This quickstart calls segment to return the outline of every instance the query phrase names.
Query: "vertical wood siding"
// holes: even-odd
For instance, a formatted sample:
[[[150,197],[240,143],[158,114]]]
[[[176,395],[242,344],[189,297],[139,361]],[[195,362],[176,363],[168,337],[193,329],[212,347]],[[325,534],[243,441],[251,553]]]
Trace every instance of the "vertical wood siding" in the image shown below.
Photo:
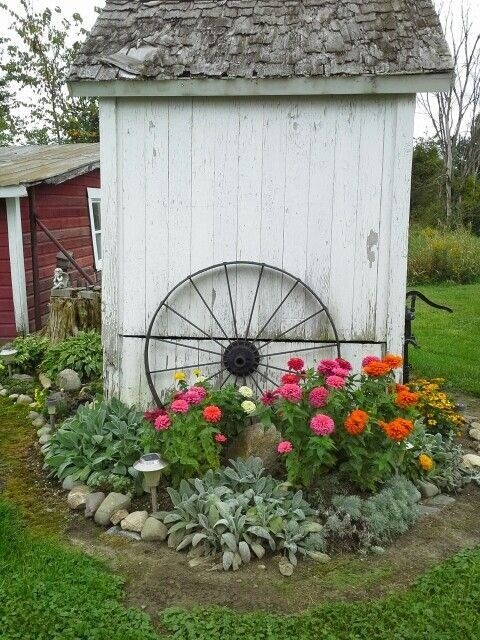
[[[0,341],[10,338],[16,334],[11,277],[9,253],[8,231],[7,218],[6,203],[5,199],[0,199]]]
[[[171,288],[193,271],[226,260],[261,260],[295,274],[313,288],[329,308],[344,346],[343,354],[359,363],[364,353],[401,349],[406,271],[406,242],[414,103],[414,96],[202,99],[196,98],[102,100],[104,198],[105,234],[104,289],[107,363],[112,363],[112,387],[127,400],[144,403],[149,400],[143,369],[143,340],[116,336],[144,335],[157,305]],[[289,289],[289,282],[270,275],[263,282],[252,324],[253,336]],[[272,336],[312,313],[314,301],[297,289],[268,327]],[[249,315],[256,282],[239,267],[230,283],[238,322],[244,326]],[[221,324],[232,323],[225,280],[210,276],[201,282],[202,291]],[[198,296],[190,290],[176,296],[177,308],[193,320],[201,318],[207,330],[219,332]],[[160,317],[156,331],[180,336],[201,337],[171,312]],[[326,322],[315,319],[289,335],[294,339],[324,339],[331,336]],[[190,361],[184,348],[162,348],[152,356],[159,366],[180,366]]]

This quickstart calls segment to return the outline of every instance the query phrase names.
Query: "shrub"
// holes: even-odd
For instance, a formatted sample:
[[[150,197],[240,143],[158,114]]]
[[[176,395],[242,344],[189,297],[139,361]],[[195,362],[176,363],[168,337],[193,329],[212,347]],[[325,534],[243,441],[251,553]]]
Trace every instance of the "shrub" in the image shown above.
[[[49,342],[47,338],[36,334],[31,334],[24,337],[17,337],[12,343],[12,347],[17,350],[13,363],[14,369],[20,373],[34,374],[39,366],[45,355],[49,346]]]
[[[413,227],[410,232],[409,245],[408,280],[413,284],[424,284],[448,282],[462,284],[477,282],[480,278],[480,238],[475,236],[465,229],[450,231],[426,228]]]
[[[301,490],[294,494],[285,488],[281,483],[270,476],[265,476],[261,460],[256,457],[245,460],[230,461],[232,466],[216,472],[209,470],[202,480],[198,479],[188,481],[182,480],[178,491],[168,489],[173,505],[173,511],[161,512],[160,516],[169,527],[168,545],[179,551],[192,547],[200,555],[221,553],[224,570],[239,568],[242,563],[247,564],[253,556],[262,559],[267,549],[281,552],[294,567],[297,563],[297,555],[313,556],[324,548],[324,541],[321,534],[322,526],[314,520],[315,511],[304,501]]]
[[[50,379],[54,380],[60,371],[66,368],[70,368],[76,371],[83,381],[91,380],[100,377],[102,373],[102,351],[101,338],[98,332],[94,331],[80,332],[75,336],[68,338],[60,343],[50,346],[46,355],[40,364],[40,368]]]
[[[407,531],[414,523],[418,517],[419,511],[416,503],[418,495],[416,488],[406,477],[396,476],[389,480],[381,491],[375,495],[365,499],[355,495],[347,496],[335,496],[332,500],[332,505],[326,512],[326,520],[324,532],[329,547],[338,550],[354,550],[358,548],[368,548],[372,546],[389,542],[395,537]]]
[[[143,432],[149,427],[141,414],[134,408],[129,408],[117,399],[79,407],[75,416],[67,419],[44,447],[45,459],[55,476],[61,480],[70,475],[74,480],[89,481],[90,485],[103,484],[109,481],[113,486],[110,475],[117,476],[123,480],[116,481],[121,484],[124,479],[129,480],[131,485],[138,475],[131,465],[145,452],[141,444]],[[126,489],[127,483],[123,482]]]
[[[443,379],[437,379],[429,380],[419,379],[408,384],[409,389],[415,393],[418,399],[416,406],[424,419],[424,423],[427,430],[434,432],[438,432],[444,435],[456,435],[465,423],[465,419],[459,414],[454,403],[442,389]]]

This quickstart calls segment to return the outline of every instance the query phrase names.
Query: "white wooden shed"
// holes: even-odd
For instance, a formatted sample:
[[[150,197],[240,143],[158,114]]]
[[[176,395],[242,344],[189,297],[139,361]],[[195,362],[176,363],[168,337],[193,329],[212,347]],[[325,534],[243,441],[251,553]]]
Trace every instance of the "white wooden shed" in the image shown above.
[[[70,88],[75,95],[100,97],[103,240],[104,336],[107,392],[144,405],[151,401],[144,364],[145,335],[151,336],[146,361],[156,388],[171,383],[171,370],[201,364],[205,374],[216,375],[212,357],[221,365],[215,382],[242,381],[225,363],[225,352],[244,338],[262,351],[239,354],[254,359],[254,384],[277,380],[287,353],[297,352],[309,361],[337,353],[337,337],[342,356],[352,360],[358,369],[363,354],[402,351],[411,161],[416,93],[449,89],[453,63],[431,0],[108,0],[70,73]],[[217,263],[218,267],[191,278],[187,276]],[[322,304],[330,313],[315,315],[316,304]],[[184,279],[157,313],[161,301]],[[253,261],[258,265],[228,264],[237,261]],[[296,289],[284,299],[297,279]]]

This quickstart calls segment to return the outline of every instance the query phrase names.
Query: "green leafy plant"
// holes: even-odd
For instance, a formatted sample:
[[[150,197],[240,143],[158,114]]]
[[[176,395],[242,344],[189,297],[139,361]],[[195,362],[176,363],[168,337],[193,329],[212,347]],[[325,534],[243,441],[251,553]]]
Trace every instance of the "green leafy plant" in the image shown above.
[[[95,477],[100,484],[111,475],[132,481],[139,477],[132,465],[144,452],[142,445],[142,435],[148,427],[141,414],[135,408],[131,408],[116,399],[80,406],[74,416],[66,420],[43,448],[45,459],[55,476],[61,480],[70,475],[75,479],[95,485]],[[89,477],[96,473],[100,475]]]
[[[167,512],[160,512],[159,516],[169,528],[168,545],[179,551],[190,548],[198,555],[221,555],[223,570],[236,570],[243,564],[249,563],[252,557],[262,558],[267,550],[282,552],[295,567],[298,555],[313,555],[324,549],[321,525],[314,520],[315,512],[303,498],[301,491],[293,493],[271,476],[265,476],[261,460],[255,457],[245,460],[230,461],[231,466],[217,471],[209,470],[202,479],[182,480],[178,490],[168,489],[174,510]]]
[[[46,355],[40,364],[40,368],[50,379],[54,380],[60,371],[66,368],[70,368],[76,371],[83,381],[99,378],[102,372],[102,364],[103,360],[101,338],[99,333],[95,331],[79,332],[76,336],[68,338],[59,344],[50,346]]]
[[[367,549],[372,546],[389,542],[394,538],[408,530],[414,523],[418,517],[419,513],[417,502],[419,495],[413,483],[403,476],[395,476],[389,480],[377,494],[365,499],[357,495],[343,496],[333,496],[332,505],[325,511],[326,521],[324,531],[329,549],[348,551],[360,548]]]
[[[18,337],[13,341],[11,345],[17,352],[14,358],[13,367],[18,373],[34,374],[45,356],[50,343],[48,339],[37,334],[31,334],[24,337]]]

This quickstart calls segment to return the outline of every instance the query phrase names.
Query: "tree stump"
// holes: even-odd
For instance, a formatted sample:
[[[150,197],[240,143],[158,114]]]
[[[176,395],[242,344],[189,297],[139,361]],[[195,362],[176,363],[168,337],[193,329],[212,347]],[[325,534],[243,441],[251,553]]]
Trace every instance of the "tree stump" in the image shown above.
[[[81,293],[77,290],[71,290],[71,294],[76,297],[65,297],[53,294],[50,299],[49,312],[48,320],[45,329],[45,334],[52,343],[57,343],[82,331],[95,330],[100,331],[101,327],[101,297],[99,292],[91,292],[95,294],[90,297],[80,297]]]

